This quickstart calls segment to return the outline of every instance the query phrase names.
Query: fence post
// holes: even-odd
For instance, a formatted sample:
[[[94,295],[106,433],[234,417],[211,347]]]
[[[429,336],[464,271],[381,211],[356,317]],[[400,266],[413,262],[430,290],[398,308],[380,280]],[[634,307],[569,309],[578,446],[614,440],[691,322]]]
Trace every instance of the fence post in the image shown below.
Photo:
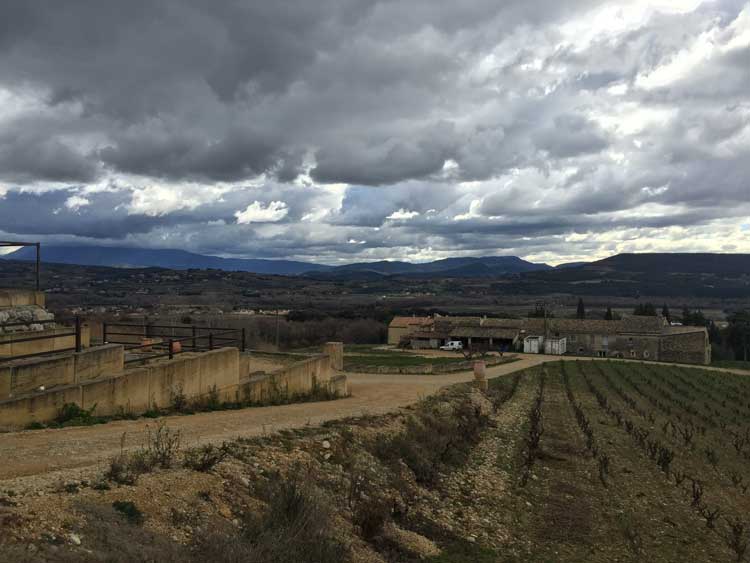
[[[80,317],[76,314],[75,321],[75,352],[81,352],[81,326]]]
[[[209,332],[208,341],[209,339],[209,350],[213,350],[214,345],[213,342],[213,333],[211,332]]]
[[[173,344],[173,340],[170,338],[168,341],[168,345],[169,349],[168,356],[170,360],[172,360],[174,356]]]
[[[108,342],[107,331],[107,323],[103,321],[102,326],[102,343],[105,344]]]
[[[245,340],[246,336],[246,329],[242,327],[241,332],[241,352],[245,352],[246,346]]]

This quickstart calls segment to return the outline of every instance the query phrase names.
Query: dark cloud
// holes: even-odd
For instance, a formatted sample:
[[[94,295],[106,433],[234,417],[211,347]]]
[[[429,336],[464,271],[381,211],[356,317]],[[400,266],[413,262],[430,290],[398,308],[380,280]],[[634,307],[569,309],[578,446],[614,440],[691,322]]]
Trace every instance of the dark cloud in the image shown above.
[[[77,0],[65,3],[0,1],[0,231],[72,240],[189,246],[199,251],[336,261],[342,257],[423,257],[439,252],[551,254],[561,256],[635,245],[611,241],[612,233],[640,233],[646,246],[676,245],[671,229],[689,229],[708,246],[724,244],[719,233],[736,232],[748,205],[750,93],[750,7],[738,0],[705,1],[694,9],[652,10],[647,2],[609,1],[489,0],[445,1],[342,0],[209,3],[197,0],[129,1]],[[237,224],[236,213],[273,206],[287,210],[277,221]],[[741,231],[735,247],[750,250],[747,231]]]

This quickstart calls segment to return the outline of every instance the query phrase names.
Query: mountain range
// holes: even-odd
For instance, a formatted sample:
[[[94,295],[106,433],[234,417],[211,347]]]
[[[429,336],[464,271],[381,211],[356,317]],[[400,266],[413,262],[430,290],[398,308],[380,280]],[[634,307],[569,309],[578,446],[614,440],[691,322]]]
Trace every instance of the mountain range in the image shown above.
[[[221,258],[216,256],[198,254],[176,249],[148,249],[129,247],[80,246],[43,245],[42,250],[43,262],[55,263],[128,268],[155,267],[180,270],[187,269],[219,269],[229,271],[241,271],[262,274],[295,275],[303,274],[328,277],[333,279],[350,278],[356,274],[360,277],[401,275],[416,276],[472,277],[493,276],[546,269],[551,269],[548,265],[529,262],[514,256],[451,258],[424,263],[414,263],[395,261],[366,262],[335,266],[286,260]],[[20,260],[35,260],[35,248],[24,247],[2,258]]]
[[[44,245],[42,249],[42,261],[52,263],[129,268],[156,267],[181,270],[188,269],[216,269],[278,275],[304,275],[318,279],[378,279],[391,276],[406,277],[450,277],[463,278],[496,277],[521,274],[540,281],[573,283],[594,278],[608,278],[614,273],[628,272],[644,276],[671,274],[709,274],[725,276],[750,275],[750,254],[670,253],[620,254],[596,261],[560,264],[556,267],[527,261],[515,256],[463,257],[449,258],[423,263],[392,261],[362,262],[335,266],[288,260],[223,258],[173,249],[150,249],[123,247]],[[0,258],[20,260],[35,260],[35,248],[25,247]]]

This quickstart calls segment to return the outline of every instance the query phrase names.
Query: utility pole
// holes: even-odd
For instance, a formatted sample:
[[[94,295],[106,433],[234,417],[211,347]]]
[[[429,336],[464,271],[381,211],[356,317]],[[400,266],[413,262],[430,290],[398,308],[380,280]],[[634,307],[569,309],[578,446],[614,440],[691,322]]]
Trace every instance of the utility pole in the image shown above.
[[[280,321],[279,310],[277,305],[276,312],[276,333],[275,340],[276,350],[279,351]]]

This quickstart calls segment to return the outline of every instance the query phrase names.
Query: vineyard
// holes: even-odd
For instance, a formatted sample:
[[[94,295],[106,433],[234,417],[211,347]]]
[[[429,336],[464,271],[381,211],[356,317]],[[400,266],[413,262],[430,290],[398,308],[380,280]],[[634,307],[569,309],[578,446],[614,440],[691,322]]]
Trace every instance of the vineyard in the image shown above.
[[[526,419],[513,440],[512,455],[499,456],[498,461],[514,478],[513,494],[505,509],[513,511],[512,538],[505,546],[517,561],[750,561],[750,379],[742,376],[681,367],[606,361],[567,361],[549,364],[525,372],[516,400],[525,400]]]

